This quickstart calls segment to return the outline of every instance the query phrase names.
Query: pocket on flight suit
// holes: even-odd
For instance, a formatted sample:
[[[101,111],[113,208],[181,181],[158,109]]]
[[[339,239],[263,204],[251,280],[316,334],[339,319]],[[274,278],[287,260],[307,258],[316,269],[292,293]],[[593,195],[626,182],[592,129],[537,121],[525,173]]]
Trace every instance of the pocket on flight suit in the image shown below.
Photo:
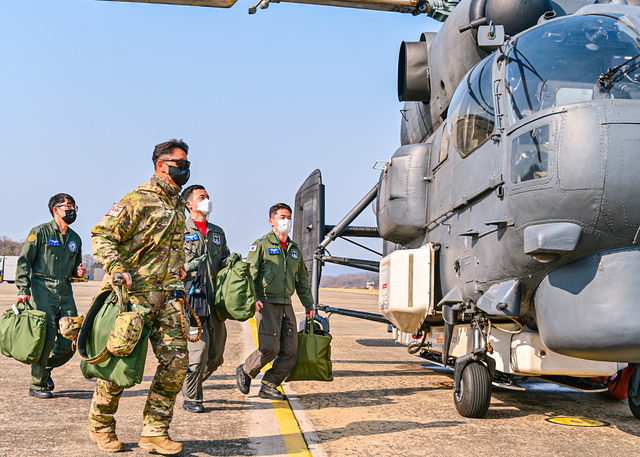
[[[278,336],[278,329],[281,324],[281,319],[279,315],[279,311],[278,306],[270,303],[263,303],[264,307],[260,312],[260,321],[258,326],[259,342],[259,348],[262,353],[273,353],[278,354],[280,342]]]
[[[265,289],[270,285],[273,280],[275,275],[274,274],[270,269],[267,269],[262,276],[262,284]]]

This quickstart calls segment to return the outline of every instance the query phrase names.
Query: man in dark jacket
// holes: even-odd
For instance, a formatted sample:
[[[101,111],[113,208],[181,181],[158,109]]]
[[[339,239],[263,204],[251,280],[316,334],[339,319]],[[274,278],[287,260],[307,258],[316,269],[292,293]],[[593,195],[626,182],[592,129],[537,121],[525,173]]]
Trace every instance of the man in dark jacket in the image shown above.
[[[197,275],[204,279],[206,300],[201,308],[194,307],[202,323],[202,337],[198,342],[188,342],[189,356],[189,367],[182,390],[184,399],[183,408],[189,412],[197,413],[204,412],[202,384],[222,363],[227,334],[225,324],[218,319],[214,308],[216,283],[216,277],[230,253],[223,228],[206,221],[212,210],[212,204],[205,188],[201,185],[191,185],[183,191],[182,196],[190,213],[186,223],[185,242],[186,268],[188,275],[185,281],[185,287],[190,300],[197,294],[196,287],[199,283],[196,279]],[[191,316],[189,324],[190,336],[195,337],[197,333],[196,320]]]

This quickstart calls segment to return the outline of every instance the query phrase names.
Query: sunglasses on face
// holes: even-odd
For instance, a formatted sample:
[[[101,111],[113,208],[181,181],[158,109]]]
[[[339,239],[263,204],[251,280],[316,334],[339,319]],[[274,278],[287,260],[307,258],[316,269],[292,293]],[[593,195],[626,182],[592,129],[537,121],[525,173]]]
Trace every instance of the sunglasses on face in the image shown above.
[[[161,161],[166,162],[174,162],[178,168],[183,169],[189,170],[190,166],[190,162],[188,160],[176,159],[161,159]]]

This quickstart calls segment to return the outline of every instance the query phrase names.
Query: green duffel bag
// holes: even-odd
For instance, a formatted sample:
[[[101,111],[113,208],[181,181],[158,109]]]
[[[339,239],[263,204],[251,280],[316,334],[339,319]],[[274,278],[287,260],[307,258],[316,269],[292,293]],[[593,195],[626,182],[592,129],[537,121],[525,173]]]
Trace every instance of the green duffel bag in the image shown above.
[[[215,310],[218,318],[221,322],[227,319],[239,321],[245,321],[254,316],[256,309],[256,301],[255,288],[252,277],[250,273],[250,265],[242,260],[239,254],[233,253],[228,259],[228,265],[219,272],[216,279],[215,304]]]
[[[312,319],[307,318],[305,321],[305,328],[298,333],[298,352],[295,366],[284,381],[333,381],[331,357],[331,349],[330,345],[332,337],[328,332],[321,329],[316,329]]]
[[[8,357],[11,357],[25,364],[34,364],[40,359],[45,342],[47,319],[46,313],[42,311],[36,310],[28,303],[13,305],[3,315],[0,322],[0,346],[2,354]]]
[[[130,303],[123,289],[116,288],[117,292],[104,291],[94,299],[84,320],[78,339],[78,352],[82,359],[81,370],[86,379],[95,377],[109,381],[125,389],[142,382],[148,346],[148,341],[152,325],[150,318],[151,312],[148,308]],[[109,349],[120,355],[114,355]]]

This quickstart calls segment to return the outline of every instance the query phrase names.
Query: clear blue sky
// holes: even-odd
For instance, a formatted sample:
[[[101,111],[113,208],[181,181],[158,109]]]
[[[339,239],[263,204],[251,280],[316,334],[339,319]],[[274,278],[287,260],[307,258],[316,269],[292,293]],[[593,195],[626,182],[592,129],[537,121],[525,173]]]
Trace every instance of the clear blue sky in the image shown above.
[[[377,181],[379,172],[371,168],[376,160],[387,160],[399,145],[400,108],[396,93],[397,56],[401,41],[418,41],[421,32],[438,30],[440,24],[424,16],[278,3],[251,16],[246,13],[251,2],[240,0],[232,9],[222,9],[78,0],[0,0],[0,129],[2,144],[0,235],[23,240],[31,227],[51,219],[46,206],[50,196],[59,192],[72,193],[81,209],[73,227],[83,239],[85,253],[90,251],[90,231],[117,200],[153,175],[151,153],[155,144],[177,136],[190,144],[191,183],[204,184],[212,197],[214,210],[209,219],[225,229],[231,250],[246,254],[252,241],[268,231],[268,207],[279,200],[292,204],[298,187],[314,169],[321,168],[326,186],[327,223],[337,223]],[[331,249],[334,255],[356,256],[360,254],[344,243]],[[373,213],[367,209],[355,224],[376,225]],[[354,271],[337,267],[326,271],[332,275]]]

